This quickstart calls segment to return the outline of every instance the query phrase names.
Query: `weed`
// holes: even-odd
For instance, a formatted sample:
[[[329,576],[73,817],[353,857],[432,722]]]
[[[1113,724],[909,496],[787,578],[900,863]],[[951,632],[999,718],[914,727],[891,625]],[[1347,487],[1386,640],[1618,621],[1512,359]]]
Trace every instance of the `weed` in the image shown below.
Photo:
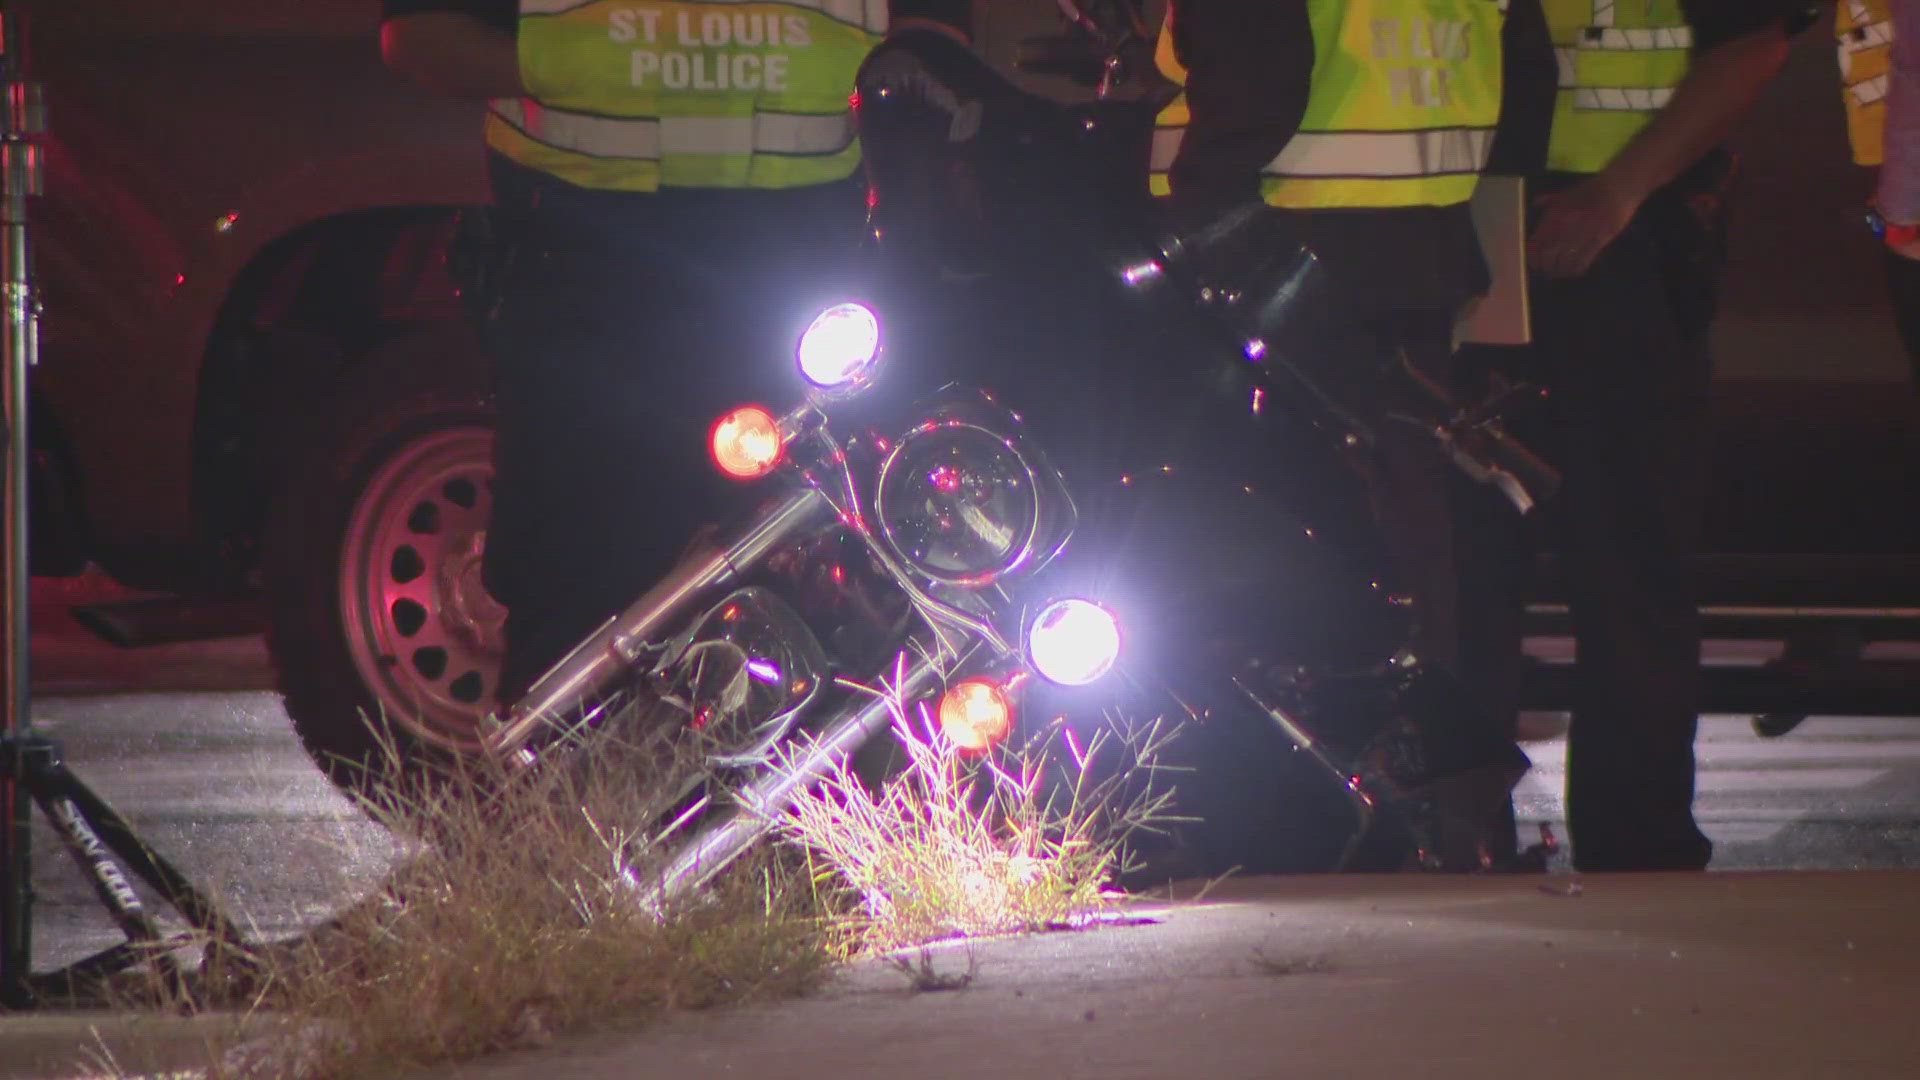
[[[1281,957],[1270,956],[1256,946],[1251,953],[1251,959],[1257,971],[1266,975],[1277,977],[1301,974],[1321,974],[1334,971],[1334,964],[1329,957],[1317,954],[1312,955]]]
[[[939,972],[934,965],[932,951],[924,946],[917,950],[917,962],[899,954],[889,955],[886,959],[887,964],[906,977],[911,988],[919,992],[934,992],[958,990],[970,986],[977,973],[978,964],[977,957],[970,949],[967,953],[967,966],[965,971],[957,974]]]
[[[1021,749],[970,757],[961,753],[929,717],[924,703],[905,703],[884,684],[870,692],[886,696],[905,767],[873,787],[843,764],[797,801],[780,828],[849,886],[861,902],[866,945],[880,951],[950,937],[1029,931],[1080,923],[1108,903],[1107,883],[1128,867],[1128,839],[1171,820],[1169,795],[1151,782],[1151,765],[1170,735],[1156,723],[1145,726],[1129,743],[1108,727],[1085,741],[1059,722]],[[1145,766],[1111,769],[1096,763],[1110,752]],[[1071,759],[1058,764],[1047,749],[1057,736]]]
[[[339,1078],[384,1077],[502,1049],[543,1044],[559,1033],[656,1014],[804,992],[825,980],[837,959],[833,921],[820,917],[821,894],[795,866],[802,861],[765,849],[716,880],[697,900],[661,912],[638,902],[638,886],[652,853],[648,830],[667,793],[684,792],[699,755],[663,752],[658,740],[633,741],[598,732],[561,767],[515,770],[474,759],[366,809],[396,833],[421,838],[380,888],[297,940],[265,946],[243,967],[206,964],[199,981],[209,996],[248,1021],[214,1043],[203,1076],[215,1080],[261,1077]]]

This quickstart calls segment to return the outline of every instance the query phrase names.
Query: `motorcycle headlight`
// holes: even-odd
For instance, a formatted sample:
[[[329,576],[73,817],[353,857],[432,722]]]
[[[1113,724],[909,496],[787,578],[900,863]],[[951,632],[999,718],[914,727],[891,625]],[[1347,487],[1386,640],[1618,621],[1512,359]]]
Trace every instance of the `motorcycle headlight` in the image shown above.
[[[819,314],[801,335],[797,350],[799,371],[810,384],[822,390],[843,391],[860,388],[872,374],[880,349],[880,328],[878,319],[873,311],[857,303],[842,303],[829,308]]]
[[[937,582],[969,587],[989,585],[1025,562],[1032,552],[1040,514],[1038,485],[1033,467],[1008,440],[981,426],[944,420],[924,426],[904,438],[881,465],[876,502],[879,531],[892,553],[914,570]]]
[[[1066,686],[1082,686],[1096,681],[1110,669],[1118,658],[1121,645],[1119,625],[1112,613],[1090,601],[1070,597],[1047,605],[1031,623],[1028,633],[1028,658],[1034,670],[1049,681]]]
[[[680,636],[669,640],[652,674],[651,684],[657,705],[677,711],[683,722],[702,735],[708,759],[723,765],[753,764],[763,760],[770,748],[786,733],[828,680],[831,664],[802,617],[776,595],[759,587],[746,587],[724,597]]]

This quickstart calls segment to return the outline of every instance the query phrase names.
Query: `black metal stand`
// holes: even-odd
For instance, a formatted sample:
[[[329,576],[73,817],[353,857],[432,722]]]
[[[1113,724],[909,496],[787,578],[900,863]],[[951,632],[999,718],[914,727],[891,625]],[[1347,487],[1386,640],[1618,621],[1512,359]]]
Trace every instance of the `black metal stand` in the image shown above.
[[[145,964],[156,976],[151,988],[173,1000],[185,1000],[189,992],[173,953],[184,945],[205,943],[209,956],[244,964],[251,960],[239,928],[177,870],[143,843],[128,823],[66,768],[56,743],[32,731],[29,693],[30,629],[27,505],[28,461],[28,371],[37,361],[38,305],[33,286],[28,229],[28,199],[41,193],[41,150],[36,140],[45,127],[40,86],[26,79],[22,18],[0,0],[0,339],[5,413],[4,584],[0,601],[5,620],[0,651],[0,720],[0,962],[0,1004],[15,1009],[88,1000],[110,976]],[[38,804],[127,940],[62,969],[38,975],[31,971],[31,806]],[[200,933],[165,938],[122,869],[122,861]]]
[[[209,962],[243,965],[251,962],[241,929],[223,914],[216,902],[195,888],[179,870],[150,849],[137,835],[131,825],[66,767],[57,744],[26,729],[0,735],[0,782],[40,807],[126,940],[59,970],[36,974],[30,970],[31,863],[23,829],[8,864],[5,975],[5,1005],[24,1009],[48,1002],[68,1003],[92,1001],[107,978],[143,964],[151,966],[154,980],[145,987],[170,1000],[185,1001],[192,997],[174,955],[182,946],[205,945]],[[197,932],[164,936],[129,880],[122,863],[178,911]]]

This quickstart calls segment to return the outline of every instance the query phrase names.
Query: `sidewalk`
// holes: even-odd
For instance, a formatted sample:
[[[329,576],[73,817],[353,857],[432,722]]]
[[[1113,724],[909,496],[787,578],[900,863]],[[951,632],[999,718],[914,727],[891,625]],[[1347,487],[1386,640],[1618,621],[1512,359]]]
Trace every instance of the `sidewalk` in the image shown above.
[[[442,1074],[487,1080],[746,1077],[1061,1078],[1469,1077],[1582,1078],[1920,1077],[1920,1024],[1914,1016],[1920,979],[1919,873],[1878,872],[1489,878],[1379,877],[1251,879],[1223,884],[1192,905],[1137,904],[1158,923],[941,947],[932,954],[938,970],[957,974],[977,965],[967,989],[913,993],[901,975],[879,964],[858,965],[816,998],[728,1012],[679,1016],[647,1029],[567,1038],[541,1050],[489,1058]],[[22,1070],[26,1061],[73,1061],[93,1016],[0,1017],[0,1077],[64,1075]],[[138,1038],[180,1037],[183,1025],[149,1022]]]
[[[72,578],[34,578],[30,586],[31,648],[30,668],[35,695],[145,691],[258,690],[273,689],[272,669],[263,640],[259,635],[129,649],[117,647],[95,637],[71,615],[71,607],[142,598],[141,594],[121,588],[95,570]]]

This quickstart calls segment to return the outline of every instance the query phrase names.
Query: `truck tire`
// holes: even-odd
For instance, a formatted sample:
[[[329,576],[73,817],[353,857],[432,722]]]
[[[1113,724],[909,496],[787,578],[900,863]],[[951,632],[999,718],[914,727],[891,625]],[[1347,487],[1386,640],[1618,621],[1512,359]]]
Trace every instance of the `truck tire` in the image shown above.
[[[490,505],[493,433],[487,373],[470,338],[451,332],[419,331],[389,340],[355,365],[302,425],[263,530],[263,582],[269,605],[268,644],[287,712],[306,749],[334,782],[349,793],[378,798],[476,749],[480,725],[493,710],[505,612],[482,587],[480,562]]]

